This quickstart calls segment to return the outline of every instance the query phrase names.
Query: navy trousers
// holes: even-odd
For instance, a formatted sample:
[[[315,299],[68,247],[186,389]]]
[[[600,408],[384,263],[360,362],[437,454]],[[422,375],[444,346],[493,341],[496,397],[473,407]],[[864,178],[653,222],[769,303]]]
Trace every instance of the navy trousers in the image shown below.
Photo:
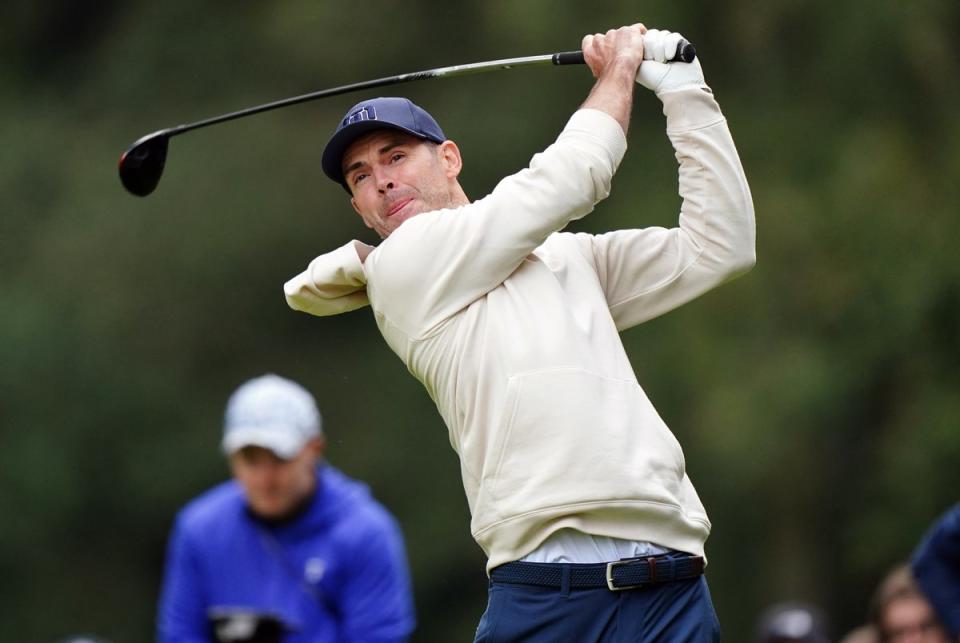
[[[630,590],[613,592],[606,588],[562,589],[516,584],[490,583],[488,605],[477,629],[475,643],[520,643],[717,643],[720,639],[719,625],[705,578],[701,576],[695,579],[666,583]]]

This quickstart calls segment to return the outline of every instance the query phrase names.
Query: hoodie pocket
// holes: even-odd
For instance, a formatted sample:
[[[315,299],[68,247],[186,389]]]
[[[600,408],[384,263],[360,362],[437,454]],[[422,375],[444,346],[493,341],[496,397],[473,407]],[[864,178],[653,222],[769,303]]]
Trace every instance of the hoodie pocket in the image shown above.
[[[651,501],[678,505],[685,465],[681,448],[636,382],[609,378],[579,369],[554,369],[527,373],[512,377],[500,431],[495,433],[494,461],[483,479],[496,510],[492,512],[504,519],[524,513],[561,505],[610,501]]]

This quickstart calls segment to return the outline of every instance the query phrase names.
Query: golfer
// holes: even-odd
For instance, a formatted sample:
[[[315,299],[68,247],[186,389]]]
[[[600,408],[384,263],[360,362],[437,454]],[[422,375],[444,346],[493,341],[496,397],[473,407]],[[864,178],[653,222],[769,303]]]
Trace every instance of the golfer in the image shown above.
[[[747,271],[754,263],[754,217],[750,192],[727,125],[697,62],[667,64],[681,36],[636,25],[584,37],[581,48],[597,82],[556,140],[519,172],[502,180],[487,197],[471,202],[460,186],[461,152],[426,111],[402,98],[381,98],[360,102],[345,115],[323,152],[324,173],[347,189],[354,211],[385,240],[375,248],[355,241],[318,258],[284,286],[290,307],[317,315],[336,314],[370,304],[383,337],[435,401],[461,463],[462,478],[472,515],[471,532],[488,557],[489,601],[476,634],[476,641],[716,641],[720,632],[702,570],[710,522],[686,472],[682,449],[639,386],[618,332],[662,314]],[[608,195],[615,170],[624,154],[636,81],[661,98],[669,136],[679,161],[679,189],[683,200],[677,228],[640,228],[595,235],[559,232],[571,221],[584,216]],[[635,203],[637,223],[642,222],[645,206],[638,190]]]

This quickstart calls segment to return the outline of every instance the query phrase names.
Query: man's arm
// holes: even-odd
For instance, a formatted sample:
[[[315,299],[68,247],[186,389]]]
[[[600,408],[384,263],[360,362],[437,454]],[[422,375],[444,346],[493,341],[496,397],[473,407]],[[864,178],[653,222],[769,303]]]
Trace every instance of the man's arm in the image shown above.
[[[159,604],[157,623],[159,643],[210,643],[209,626],[205,611],[204,602],[200,595],[200,581],[199,570],[191,553],[186,532],[179,517],[168,543],[163,584]]]
[[[912,557],[911,565],[914,576],[922,589],[953,637],[960,641],[960,504],[957,504],[937,521],[924,537]]]
[[[675,51],[680,35],[651,29],[645,36],[644,62],[640,66],[636,81],[655,92],[663,103],[663,111],[667,119],[667,133],[674,147],[679,165],[679,192],[682,199],[678,226],[671,228],[651,227],[617,231],[597,236],[579,235],[587,253],[592,255],[612,314],[619,328],[624,329],[664,313],[745,272],[755,264],[755,221],[752,199],[742,166],[724,117],[711,91],[704,81],[700,63],[664,63]]]
[[[362,265],[373,247],[355,240],[336,250],[320,256],[313,260],[305,271],[285,283],[284,292],[288,304],[291,308],[319,316],[336,315],[369,305],[366,289],[366,280]]]
[[[596,203],[608,196],[612,177],[626,148],[625,133],[628,126],[637,70],[643,55],[642,24],[584,38],[585,58],[597,79],[591,93],[553,145],[532,159],[529,167],[501,181],[489,196],[462,208],[424,214],[407,221],[361,265],[362,256],[345,248],[318,258],[309,269],[286,284],[285,291],[290,307],[314,314],[333,314],[358,307],[368,294],[385,318],[411,336],[421,336],[457,311],[501,284],[549,235],[590,212]],[[360,281],[369,277],[370,289],[364,291]]]
[[[341,640],[352,643],[396,643],[407,640],[415,625],[412,590],[402,535],[395,521],[389,515],[377,513],[371,522],[351,535],[352,541],[345,549],[350,552],[348,570],[336,599],[341,628]]]
[[[427,213],[406,222],[369,257],[365,265],[372,304],[388,323],[410,337],[424,337],[450,316],[502,284],[548,236],[590,212],[596,203],[608,196],[611,180],[626,148],[624,130],[628,125],[637,69],[642,59],[642,24],[585,38],[586,57],[598,79],[582,108],[574,114],[554,144],[532,158],[529,167],[502,180],[489,196],[459,209]]]
[[[603,111],[617,120],[620,124],[625,136],[628,132],[633,100],[633,94],[638,70],[644,57],[643,38],[647,30],[642,24],[637,24],[610,31],[603,35],[598,34],[585,36],[582,41],[582,48],[584,59],[597,81],[581,108]]]

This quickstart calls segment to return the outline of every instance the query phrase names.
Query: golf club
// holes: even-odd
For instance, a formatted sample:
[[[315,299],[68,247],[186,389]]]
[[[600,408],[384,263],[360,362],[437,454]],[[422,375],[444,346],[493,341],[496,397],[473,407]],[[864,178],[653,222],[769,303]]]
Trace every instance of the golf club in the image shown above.
[[[535,66],[585,64],[582,51],[572,51],[451,66],[381,78],[305,94],[194,122],[156,131],[139,138],[121,156],[119,162],[119,176],[124,187],[133,195],[144,197],[152,193],[159,183],[165,164],[170,138],[189,131],[266,111],[327,97],[394,84],[434,78],[454,77],[483,72]],[[696,55],[695,47],[685,39],[678,43],[676,53],[670,62],[692,62]]]

